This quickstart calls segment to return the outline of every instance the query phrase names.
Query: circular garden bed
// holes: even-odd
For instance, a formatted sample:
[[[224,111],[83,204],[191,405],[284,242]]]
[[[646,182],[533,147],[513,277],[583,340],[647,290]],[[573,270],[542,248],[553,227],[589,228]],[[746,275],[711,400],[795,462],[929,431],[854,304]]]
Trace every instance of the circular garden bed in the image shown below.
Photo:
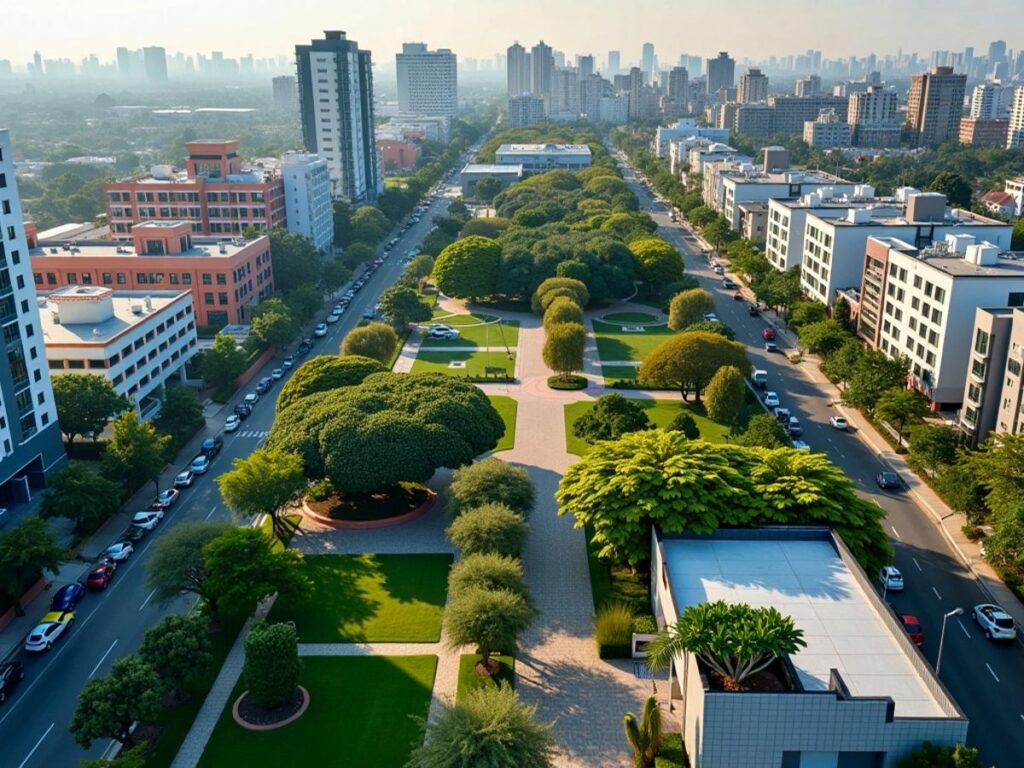
[[[303,503],[304,510],[319,522],[338,528],[374,528],[400,524],[417,518],[432,507],[436,494],[425,486],[417,483],[402,483],[385,489],[365,494],[343,496],[336,493],[321,500],[305,499]]]
[[[292,701],[279,707],[271,708],[264,707],[256,703],[249,695],[248,691],[244,692],[235,702],[232,711],[233,719],[241,726],[249,730],[260,731],[266,731],[283,727],[293,722],[303,715],[308,707],[310,699],[308,691],[303,686],[298,686]]]
[[[585,389],[588,385],[588,379],[583,376],[579,376],[575,375],[566,377],[556,375],[548,378],[547,383],[550,388],[556,390],[580,390]]]

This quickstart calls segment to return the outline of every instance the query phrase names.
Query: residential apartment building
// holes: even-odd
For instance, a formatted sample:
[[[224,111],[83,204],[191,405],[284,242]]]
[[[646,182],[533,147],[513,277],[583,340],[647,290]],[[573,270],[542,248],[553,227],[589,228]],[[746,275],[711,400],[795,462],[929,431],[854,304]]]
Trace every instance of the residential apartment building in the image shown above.
[[[580,102],[580,79],[577,70],[573,68],[556,68],[553,73],[551,98],[548,108],[549,119],[558,120],[573,121],[577,120],[581,111]]]
[[[910,360],[910,383],[927,396],[936,410],[960,406],[965,394],[973,340],[971,319],[978,307],[1024,307],[1024,262],[1006,256],[1003,246],[977,239],[970,231],[958,230],[924,249],[897,237],[870,237],[865,250],[858,332],[868,343],[892,357],[905,356]]]
[[[193,296],[190,290],[116,291],[100,286],[71,285],[40,296],[39,302],[46,356],[51,375],[98,374],[108,380],[115,391],[131,400],[141,417],[148,418],[157,413],[165,383],[173,377],[184,378],[184,364],[198,352],[197,330],[192,303]]]
[[[239,142],[235,140],[205,140],[186,143],[185,171],[176,171],[169,165],[154,165],[149,175],[105,182],[103,186],[111,235],[116,239],[131,240],[134,225],[146,221],[188,221],[193,235],[235,237],[251,227],[259,232],[286,225],[286,204],[282,180],[272,173],[261,169],[246,169],[238,155]]]
[[[348,39],[344,31],[326,31],[324,39],[296,46],[297,75],[303,140],[307,151],[318,155],[327,161],[333,197],[356,203],[374,201],[384,187],[375,145],[372,62],[370,52],[359,48],[356,42]]]
[[[676,66],[671,69],[669,73],[668,84],[668,91],[667,95],[683,108],[685,109],[690,99],[689,74],[687,68],[680,66]]]
[[[510,127],[519,127],[545,122],[545,109],[544,100],[538,96],[526,94],[508,98],[508,119]]]
[[[847,119],[853,128],[852,141],[855,146],[866,147],[887,147],[899,145],[902,131],[897,112],[898,98],[895,91],[878,86],[869,86],[866,90],[853,92],[849,96]]]
[[[735,84],[735,60],[730,57],[727,52],[720,52],[716,58],[710,58],[706,60],[706,93],[712,97],[721,90],[733,88]]]
[[[387,175],[415,169],[422,152],[421,145],[412,141],[400,140],[389,138],[378,138],[375,143],[383,172]]]
[[[600,118],[600,107],[601,99],[610,93],[610,84],[600,75],[595,73],[587,75],[580,75],[580,113],[589,120],[597,122]]]
[[[133,229],[133,240],[130,244],[108,241],[80,241],[73,246],[67,243],[52,245],[42,241],[30,252],[34,286],[39,293],[47,293],[66,286],[99,286],[121,291],[178,290],[192,290],[197,325],[219,327],[229,324],[248,322],[250,308],[274,291],[269,238],[223,240],[193,238],[189,222],[153,221],[137,224]]]
[[[495,163],[499,165],[521,165],[525,173],[529,174],[556,169],[579,170],[591,165],[591,151],[587,145],[579,144],[501,144],[495,152]]]
[[[719,142],[727,142],[729,138],[729,130],[698,125],[695,118],[678,118],[672,125],[657,127],[655,135],[655,151],[658,157],[664,158],[668,157],[671,143],[679,139],[687,139],[691,138],[702,139]]]
[[[1024,87],[1018,87],[1015,91],[1010,111],[1007,141],[1006,145],[1008,149],[1014,149],[1024,147]]]
[[[281,177],[284,188],[288,230],[302,235],[311,241],[316,248],[325,254],[333,251],[333,207],[327,162],[315,155],[288,151],[281,158]]]
[[[1024,311],[1018,307],[979,307],[975,311],[962,407],[959,413],[958,425],[971,447],[976,447],[993,433],[1006,434],[1024,434]]]
[[[552,48],[542,41],[531,47],[530,56],[530,91],[533,95],[543,98],[546,104],[550,99],[553,83],[553,74],[555,66]]]
[[[508,47],[506,53],[507,85],[508,94],[510,98],[523,95],[530,92],[530,67],[529,54],[523,46],[517,42]]]
[[[753,68],[740,77],[737,95],[737,102],[744,104],[748,104],[768,101],[768,77],[762,73],[760,69]]]
[[[789,96],[769,96],[768,103],[773,109],[773,132],[802,135],[805,123],[816,119],[823,110],[833,110],[840,121],[848,121],[848,98],[821,94],[805,97]]]
[[[621,125],[627,123],[629,119],[629,97],[624,94],[612,96],[602,96],[599,103],[599,121],[613,125]]]
[[[793,170],[766,173],[751,166],[722,172],[721,179],[723,194],[721,207],[717,210],[725,216],[734,230],[739,230],[739,219],[738,204],[746,202],[767,202],[773,198],[799,197],[806,193],[824,187],[831,187],[835,194],[852,194],[857,185],[853,183],[823,171]],[[706,200],[707,205],[713,204]]]
[[[403,43],[402,52],[396,54],[396,72],[399,108],[402,113],[429,115],[441,115],[453,118],[458,113],[457,68],[456,55],[449,49],[429,51],[425,43]]]
[[[761,102],[757,103],[735,105],[731,127],[735,132],[749,136],[768,136],[775,132],[774,125],[775,111],[770,105]],[[729,110],[723,108],[723,117],[727,116]],[[723,105],[728,107],[733,105]]]
[[[850,146],[852,142],[852,133],[850,124],[840,120],[833,110],[825,110],[817,118],[804,124],[803,139],[811,148],[820,149],[830,149]]]
[[[1007,143],[1009,127],[1009,120],[997,119],[961,118],[959,132],[959,142],[965,145],[983,147],[1005,147]]]
[[[954,74],[952,66],[937,66],[929,73],[912,76],[905,124],[917,135],[918,142],[923,145],[935,144],[955,139],[959,136],[960,121],[963,112],[966,84],[966,74]]]
[[[22,208],[15,174],[13,149],[7,130],[0,130],[0,331],[3,335],[5,360],[0,367],[0,503],[9,507],[12,503],[28,501],[34,491],[45,486],[45,474],[63,462],[65,457],[49,373],[45,361],[44,339],[39,308],[30,274],[29,248],[21,212]]]

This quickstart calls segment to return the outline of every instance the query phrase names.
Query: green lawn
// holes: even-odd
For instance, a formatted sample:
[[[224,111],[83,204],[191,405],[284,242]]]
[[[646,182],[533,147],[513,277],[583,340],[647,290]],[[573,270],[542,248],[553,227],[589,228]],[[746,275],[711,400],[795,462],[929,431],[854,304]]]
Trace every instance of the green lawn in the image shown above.
[[[643,323],[656,322],[658,318],[652,314],[640,312],[621,312],[607,315],[601,319],[609,323],[624,323],[628,324],[635,323]]]
[[[427,373],[432,372],[455,376],[465,376],[484,377],[486,367],[495,367],[504,368],[510,378],[515,373],[515,352],[510,356],[503,351],[481,352],[466,351],[458,352],[429,350],[421,349],[418,354],[411,370],[412,373]],[[453,368],[448,365],[452,361],[465,361],[465,367]]]
[[[648,417],[656,427],[665,428],[682,409],[688,412],[693,418],[701,432],[701,438],[714,443],[724,442],[725,438],[729,432],[729,427],[709,420],[703,408],[692,403],[673,400],[634,399],[636,403],[646,410]],[[593,408],[593,401],[578,401],[564,406],[565,414],[564,418],[567,452],[581,456],[591,448],[586,442],[572,434],[572,422]]]
[[[501,682],[506,682],[510,687],[514,687],[515,681],[515,658],[510,656],[492,656],[492,659],[499,662],[500,668],[497,673],[489,677],[477,675],[474,669],[477,661],[481,658],[479,654],[462,654],[460,658],[456,698],[456,703],[472,690],[483,688],[497,688]]]
[[[666,325],[647,326],[643,332],[622,332],[622,326],[594,320],[593,327],[597,342],[598,353],[601,359],[607,361],[641,361],[656,347],[663,341],[674,334]]]
[[[309,555],[300,567],[312,583],[312,588],[302,597],[277,598],[269,617],[272,621],[295,621],[301,643],[353,642],[435,642],[440,638],[441,618],[446,595],[448,571],[453,558],[447,554],[417,554],[383,555],[366,554],[362,555]]]
[[[606,382],[613,382],[622,379],[632,380],[637,378],[639,368],[635,366],[602,366],[601,370]]]
[[[457,315],[437,321],[455,327],[461,332],[457,339],[436,339],[424,338],[421,345],[425,348],[432,348],[443,349],[447,347],[506,347],[513,348],[517,346],[519,331],[519,321],[508,321],[486,325],[478,324],[479,320],[462,320],[471,316],[466,315]]]
[[[489,396],[489,399],[502,418],[505,425],[505,433],[494,450],[498,451],[511,450],[514,446],[517,409],[517,401],[510,397],[504,396]]]
[[[407,761],[414,741],[421,739],[420,725],[414,718],[426,718],[438,661],[436,656],[365,656],[361,657],[304,657],[300,681],[310,694],[309,708],[298,720],[281,729],[262,732],[247,731],[234,722],[231,711],[234,701],[246,688],[240,680],[225,707],[199,763],[202,768],[243,765],[249,768],[278,768],[283,765],[304,765],[322,768],[401,768]]]
[[[279,551],[285,549],[288,545],[292,537],[299,528],[301,524],[302,518],[302,514],[288,514],[283,517],[279,523],[279,527],[281,528],[280,535],[275,536],[273,530],[273,520],[269,515],[265,516],[259,527],[270,537],[274,539],[274,551]]]

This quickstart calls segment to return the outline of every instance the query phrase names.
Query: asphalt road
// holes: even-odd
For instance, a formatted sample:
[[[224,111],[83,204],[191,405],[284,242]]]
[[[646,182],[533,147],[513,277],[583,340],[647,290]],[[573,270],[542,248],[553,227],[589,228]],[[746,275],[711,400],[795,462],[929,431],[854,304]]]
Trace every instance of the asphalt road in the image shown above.
[[[97,758],[114,744],[107,741],[94,743],[91,750],[82,750],[67,731],[80,691],[88,679],[107,673],[113,660],[138,650],[145,630],[170,613],[188,611],[194,604],[194,598],[182,599],[168,605],[156,605],[145,582],[145,566],[152,544],[168,529],[181,523],[205,520],[231,522],[231,514],[224,505],[215,482],[216,475],[229,470],[234,458],[247,456],[262,443],[273,421],[276,392],[290,376],[290,371],[256,405],[252,414],[234,434],[224,434],[224,447],[207,474],[198,477],[192,487],[185,491],[160,525],[144,539],[131,558],[120,566],[108,590],[87,594],[75,611],[76,622],[47,654],[30,654],[20,651],[16,658],[25,664],[26,678],[0,710],[0,765],[12,768],[77,768],[81,758]],[[386,261],[352,301],[340,321],[328,326],[328,336],[317,339],[311,354],[337,354],[343,336],[358,324],[365,309],[374,306],[381,291],[402,275],[404,254],[420,243],[430,229],[432,216],[444,213],[450,200],[441,198],[424,211],[421,221],[402,234]],[[221,414],[225,418],[246,393],[241,390]],[[280,358],[269,362],[254,381],[280,365]],[[178,469],[166,472],[161,482],[165,488]],[[193,448],[197,448],[204,433],[193,441]],[[184,454],[181,462],[186,465],[192,454]]]
[[[931,514],[903,492],[881,492],[875,483],[876,473],[890,468],[855,434],[856,422],[846,434],[829,426],[829,416],[836,412],[826,394],[784,358],[786,342],[779,339],[780,352],[766,353],[761,334],[767,322],[747,314],[749,302],[733,300],[733,289],[723,290],[720,276],[714,274],[695,239],[686,238],[686,229],[670,220],[668,205],[657,202],[626,165],[623,174],[640,198],[641,204],[659,224],[659,233],[683,252],[688,272],[716,297],[716,315],[736,332],[736,340],[746,344],[754,367],[768,371],[768,389],[777,392],[783,405],[799,418],[810,450],[825,452],[854,482],[862,495],[878,502],[886,512],[886,527],[895,552],[895,564],[904,575],[906,587],[902,592],[885,596],[900,612],[918,616],[926,635],[922,651],[931,664],[936,664],[943,614],[961,606],[965,614],[948,619],[941,669],[941,679],[970,721],[968,743],[979,748],[984,765],[1011,768],[1024,765],[1024,644],[989,642],[970,618],[971,607],[990,600],[949,545]]]

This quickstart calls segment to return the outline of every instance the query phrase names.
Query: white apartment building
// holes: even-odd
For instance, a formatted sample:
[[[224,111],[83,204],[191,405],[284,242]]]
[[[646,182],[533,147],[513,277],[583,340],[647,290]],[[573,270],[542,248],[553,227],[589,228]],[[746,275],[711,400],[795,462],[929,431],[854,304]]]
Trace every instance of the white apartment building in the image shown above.
[[[737,204],[745,202],[767,202],[773,198],[797,197],[823,187],[831,187],[836,194],[852,194],[858,185],[822,171],[795,170],[773,173],[766,173],[751,166],[746,166],[736,170],[722,171],[721,178],[723,193],[721,207],[715,208],[728,219],[732,228],[738,231],[740,223],[740,212]]]
[[[3,337],[6,359],[0,367],[0,506],[30,500],[33,490],[44,487],[44,474],[65,460],[49,373],[46,366],[42,331],[13,160],[13,150],[8,132],[0,129],[0,331]]]
[[[429,51],[425,43],[403,43],[402,52],[396,54],[396,70],[399,108],[401,112],[422,115],[455,117],[458,111],[457,56],[449,49]]]
[[[613,125],[622,125],[629,121],[629,95],[621,94],[613,96],[601,96],[599,103],[599,121]]]
[[[707,139],[718,142],[727,142],[729,138],[729,130],[724,128],[716,128],[698,125],[695,118],[679,118],[672,126],[659,126],[656,131],[655,140],[655,151],[659,157],[664,158],[668,156],[670,144],[678,139],[689,138]]]
[[[166,382],[173,376],[183,377],[185,362],[198,352],[196,327],[191,291],[114,291],[106,287],[71,285],[39,298],[42,327],[49,370],[52,375],[99,374],[108,380],[116,391],[132,400],[141,417],[150,418],[158,412],[160,397]]]
[[[495,163],[501,165],[521,165],[525,173],[542,172],[558,168],[570,170],[579,170],[591,165],[591,152],[589,146],[582,144],[501,144],[495,152]]]
[[[850,146],[852,141],[852,131],[849,123],[840,121],[833,110],[832,112],[822,113],[816,120],[804,122],[803,139],[810,147],[817,149],[826,149]]]
[[[1024,322],[1024,311],[1019,307],[1004,307],[988,308],[978,307],[975,313],[971,341],[970,357],[967,363],[967,376],[958,426],[965,435],[969,445],[974,448],[993,432],[1001,434],[1024,434]]]
[[[745,155],[737,154],[718,159],[706,160],[704,155],[699,155],[698,171],[691,164],[691,173],[702,173],[702,197],[706,205],[719,212],[723,211],[724,189],[722,182],[723,174],[733,171],[741,172],[745,169],[753,169],[752,158]],[[691,151],[691,158],[695,155]]]
[[[1004,248],[975,237],[974,233],[961,230],[946,235],[933,246],[921,249],[898,237],[871,237],[866,244],[858,333],[871,344],[891,357],[906,356],[910,362],[911,383],[931,400],[935,409],[957,407],[962,402],[969,373],[973,325],[967,318],[973,318],[978,307],[1024,306],[1024,262],[1004,252]]]
[[[302,235],[311,241],[318,250],[329,254],[333,246],[333,208],[327,162],[316,155],[294,152],[282,154],[280,167],[284,188],[288,230]]]
[[[1019,216],[1024,214],[1024,176],[1005,180],[1004,185],[1004,191],[1012,195],[1015,201],[1016,205],[1015,215]]]
[[[1024,147],[1024,87],[1017,87],[1014,93],[1009,119],[1010,119],[1007,141],[1007,148],[1012,149]]]
[[[702,142],[696,144],[690,148],[687,154],[687,161],[690,167],[690,173],[703,174],[707,165],[713,163],[728,162],[737,166],[748,164],[753,165],[753,158],[740,152],[727,144],[712,141],[706,144]]]

